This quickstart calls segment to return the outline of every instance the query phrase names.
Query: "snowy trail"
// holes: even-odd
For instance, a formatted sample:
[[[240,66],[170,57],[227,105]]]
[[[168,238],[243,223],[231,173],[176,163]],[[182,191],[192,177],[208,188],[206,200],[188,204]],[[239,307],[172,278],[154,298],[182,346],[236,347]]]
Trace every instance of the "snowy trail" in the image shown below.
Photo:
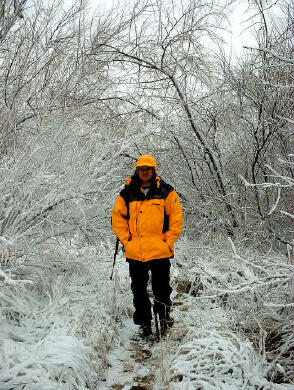
[[[120,390],[155,390],[166,389],[167,381],[166,364],[165,364],[168,353],[169,336],[160,342],[150,342],[134,338],[138,332],[138,327],[134,325],[131,319],[126,319],[122,324],[119,332],[120,346],[115,348],[109,352],[108,357],[109,366],[104,387],[101,387],[101,390],[117,389]]]

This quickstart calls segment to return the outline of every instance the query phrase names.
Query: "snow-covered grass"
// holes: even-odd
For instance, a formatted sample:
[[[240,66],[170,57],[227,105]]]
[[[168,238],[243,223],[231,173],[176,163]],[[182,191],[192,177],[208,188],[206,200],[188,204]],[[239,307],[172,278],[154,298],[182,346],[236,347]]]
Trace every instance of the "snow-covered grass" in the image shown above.
[[[176,390],[185,389],[249,389],[270,389],[275,381],[291,383],[293,379],[293,344],[291,336],[290,319],[293,302],[293,277],[290,271],[292,259],[283,254],[271,253],[259,253],[239,242],[234,242],[216,237],[213,241],[189,241],[183,237],[177,245],[177,256],[172,260],[173,312],[175,324],[167,340],[153,347],[151,366],[144,366],[152,372],[149,386],[154,389],[168,388]],[[109,279],[112,265],[113,243],[106,241],[96,246],[88,246],[80,249],[73,246],[55,245],[40,247],[39,256],[14,265],[10,270],[8,279],[1,278],[2,290],[0,297],[1,307],[1,335],[0,390],[102,389],[112,388],[114,377],[123,378],[127,373],[120,372],[113,359],[122,359],[124,371],[138,370],[138,364],[127,350],[127,340],[133,336],[135,327],[130,325],[133,310],[127,263],[119,252],[113,280]],[[125,385],[121,385],[125,390],[131,388],[130,374]],[[21,280],[31,280],[32,284],[22,284]]]
[[[74,250],[63,257],[61,249],[49,252],[41,256],[30,265],[25,263],[16,265],[11,272],[11,280],[21,274],[25,274],[27,280],[30,275],[34,281],[33,285],[28,284],[21,286],[7,283],[3,286],[0,297],[1,307],[1,339],[0,390],[17,389],[85,389],[94,388],[98,381],[102,380],[105,373],[107,351],[117,343],[117,328],[121,311],[118,309],[113,284],[109,279],[109,268],[111,261],[107,263],[107,259],[101,257],[99,251],[94,248]]]
[[[206,390],[220,389],[227,390],[238,390],[246,387],[248,389],[257,389],[262,388],[268,383],[264,376],[264,366],[262,361],[259,356],[255,352],[251,343],[247,340],[242,339],[232,332],[213,329],[206,330],[202,328],[198,330],[194,336],[193,340],[180,346],[177,354],[174,358],[171,365],[171,382],[184,382],[180,385],[174,384],[173,389],[181,389],[185,388],[183,384],[188,383],[192,384],[194,388]]]
[[[175,267],[175,282],[178,287],[177,301],[183,301],[187,309],[189,326],[182,341],[186,347],[180,345],[172,372],[174,377],[185,360],[190,362],[191,372],[186,376],[200,384],[198,375],[210,374],[203,389],[207,389],[223,368],[228,374],[236,364],[236,356],[239,356],[238,360],[243,386],[248,386],[253,383],[257,386],[265,380],[293,382],[293,351],[292,332],[290,327],[293,304],[293,274],[291,270],[293,259],[285,254],[271,253],[263,254],[241,244],[236,245],[230,240],[217,239],[213,242],[189,242],[182,239],[180,252]],[[227,375],[220,383],[224,383],[224,388],[240,388],[236,380]],[[223,359],[223,367],[218,363]],[[198,374],[193,374],[195,367]],[[230,387],[232,382],[234,387]]]

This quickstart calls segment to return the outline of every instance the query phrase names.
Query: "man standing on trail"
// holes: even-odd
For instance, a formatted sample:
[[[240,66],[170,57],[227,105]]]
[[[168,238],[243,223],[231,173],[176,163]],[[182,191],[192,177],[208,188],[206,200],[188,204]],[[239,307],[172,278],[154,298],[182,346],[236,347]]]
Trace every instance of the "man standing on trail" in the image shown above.
[[[154,314],[159,316],[160,331],[162,336],[168,327],[172,326],[173,321],[170,315],[171,302],[170,297],[172,290],[170,286],[170,258],[174,257],[174,251],[173,244],[181,234],[182,224],[182,211],[178,196],[173,187],[163,181],[157,174],[156,160],[150,155],[141,155],[135,165],[135,172],[132,177],[128,178],[125,186],[118,196],[112,214],[112,229],[124,246],[126,258],[129,264],[129,270],[135,310],[133,318],[135,324],[140,325],[141,335],[146,338],[152,334],[151,321],[152,317],[150,300],[147,291],[147,287],[150,269],[152,277],[152,288],[154,296],[154,303],[153,310]]]

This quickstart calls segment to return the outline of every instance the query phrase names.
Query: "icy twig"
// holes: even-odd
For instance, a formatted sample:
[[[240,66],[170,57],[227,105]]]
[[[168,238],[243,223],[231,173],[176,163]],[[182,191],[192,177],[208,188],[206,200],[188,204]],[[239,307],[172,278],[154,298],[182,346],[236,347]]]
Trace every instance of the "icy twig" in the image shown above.
[[[281,188],[279,187],[277,187],[277,191],[278,191],[276,200],[275,201],[272,207],[268,213],[268,215],[271,215],[276,209],[280,200],[281,194]]]
[[[239,260],[247,265],[251,266],[261,271],[267,275],[269,275],[269,273],[265,268],[250,262],[242,258],[238,255],[234,244],[231,238],[232,237],[229,237],[227,238],[231,245],[235,258]]]
[[[12,285],[14,286],[28,284],[32,284],[34,283],[30,280],[19,280],[11,279],[5,272],[0,269],[0,278],[3,278],[4,280],[4,285]]]

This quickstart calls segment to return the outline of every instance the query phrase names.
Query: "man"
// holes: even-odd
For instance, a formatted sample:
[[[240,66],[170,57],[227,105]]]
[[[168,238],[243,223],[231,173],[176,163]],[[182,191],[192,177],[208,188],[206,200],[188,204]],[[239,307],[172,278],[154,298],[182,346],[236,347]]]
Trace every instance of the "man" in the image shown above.
[[[133,318],[135,324],[140,325],[141,335],[147,337],[152,334],[151,322],[152,318],[150,301],[147,291],[147,287],[150,269],[152,277],[152,288],[155,300],[153,308],[154,314],[158,314],[161,332],[162,336],[166,329],[173,324],[170,314],[171,301],[170,296],[172,290],[169,283],[170,279],[170,258],[174,257],[174,251],[173,244],[181,234],[182,224],[182,211],[178,196],[173,187],[164,182],[157,174],[156,160],[150,155],[141,155],[136,163],[134,175],[126,180],[126,185],[117,198],[112,214],[112,229],[124,246],[126,258],[129,264],[129,270],[135,310]]]

